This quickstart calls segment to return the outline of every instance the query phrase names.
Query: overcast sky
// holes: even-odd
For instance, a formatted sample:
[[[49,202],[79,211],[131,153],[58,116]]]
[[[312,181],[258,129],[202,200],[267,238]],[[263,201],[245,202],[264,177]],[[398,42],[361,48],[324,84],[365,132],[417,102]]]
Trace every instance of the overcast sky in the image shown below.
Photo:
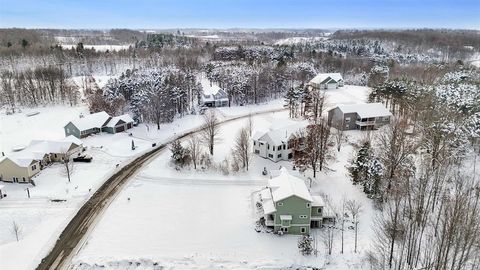
[[[179,0],[175,1],[151,0],[0,0],[0,27],[53,28],[133,28],[142,29],[167,28],[337,28],[457,28],[480,29],[480,0],[315,0]]]

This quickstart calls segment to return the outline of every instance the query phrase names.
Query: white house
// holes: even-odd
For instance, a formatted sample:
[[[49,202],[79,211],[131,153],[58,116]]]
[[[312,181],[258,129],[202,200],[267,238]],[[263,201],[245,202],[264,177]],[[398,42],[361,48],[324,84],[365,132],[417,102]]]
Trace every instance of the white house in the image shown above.
[[[339,73],[321,73],[317,75],[308,83],[309,84],[307,85],[314,89],[336,89],[340,87],[344,86],[344,81],[342,75]]]
[[[253,149],[254,153],[264,158],[267,158],[275,162],[282,160],[291,160],[293,157],[293,149],[292,140],[296,132],[297,132],[306,126],[307,123],[301,122],[278,128],[272,129],[268,131],[264,132],[258,131],[252,136],[253,142]]]

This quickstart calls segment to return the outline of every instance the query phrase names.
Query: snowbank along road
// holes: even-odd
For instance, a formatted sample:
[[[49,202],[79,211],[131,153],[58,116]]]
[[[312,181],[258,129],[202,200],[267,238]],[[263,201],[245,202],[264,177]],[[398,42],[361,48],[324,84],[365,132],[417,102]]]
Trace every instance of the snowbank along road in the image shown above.
[[[197,129],[178,136],[176,138],[161,144],[131,161],[105,181],[102,185],[80,209],[63,231],[50,252],[41,262],[38,266],[36,270],[59,269],[66,269],[69,265],[72,257],[82,244],[84,238],[92,226],[100,217],[109,204],[122,189],[133,175],[137,173],[142,166],[154,158],[172,142],[176,139],[182,139],[194,133],[198,133],[201,129]],[[250,115],[246,115],[238,116],[220,121],[220,125],[236,120],[248,117]],[[252,113],[252,115],[258,115],[286,110],[282,108]]]

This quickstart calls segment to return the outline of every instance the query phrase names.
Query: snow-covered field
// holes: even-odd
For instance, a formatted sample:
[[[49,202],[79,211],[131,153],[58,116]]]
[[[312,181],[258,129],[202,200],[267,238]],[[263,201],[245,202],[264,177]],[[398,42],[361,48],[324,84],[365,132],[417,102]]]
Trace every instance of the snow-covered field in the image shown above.
[[[84,144],[94,159],[90,164],[77,164],[73,173],[71,182],[69,183],[59,164],[54,164],[43,170],[35,177],[36,186],[8,183],[2,183],[5,187],[1,190],[9,196],[0,201],[0,226],[5,229],[0,230],[0,255],[1,269],[33,269],[47,253],[63,229],[76,212],[90,196],[115,170],[116,164],[121,164],[151,148],[152,142],[164,142],[182,133],[199,127],[202,122],[202,115],[187,115],[168,124],[162,124],[160,131],[153,125],[140,125],[129,131],[133,136],[126,133],[112,134],[100,134],[84,139]],[[0,132],[0,149],[8,155],[16,145],[27,145],[32,139],[59,139],[64,137],[64,125],[82,113],[87,113],[87,108],[83,106],[75,107],[56,106],[52,107],[29,109],[23,109],[21,113],[6,115],[1,111]],[[21,229],[18,243],[11,230],[13,222],[17,223]],[[263,106],[263,110],[270,110],[276,106],[269,103]],[[131,151],[131,143],[133,139],[137,147],[136,151]],[[26,114],[32,112],[39,112],[36,116],[27,117]],[[32,198],[27,198],[27,187]],[[50,200],[67,200],[62,202],[54,202]],[[258,110],[262,110],[262,106],[258,106]],[[229,110],[237,110],[233,107]]]
[[[371,222],[374,211],[372,205],[361,190],[352,185],[346,174],[345,166],[353,153],[353,146],[345,142],[329,172],[319,174],[312,187],[312,193],[329,195],[334,207],[338,207],[342,198],[358,200],[363,206],[359,228],[359,250],[357,254],[353,253],[353,230],[345,231],[345,253],[341,256],[338,238],[341,234],[337,231],[334,256],[327,258],[323,248],[321,230],[316,231],[320,252],[318,256],[305,257],[299,254],[297,247],[298,236],[281,236],[254,232],[254,217],[251,199],[252,193],[266,184],[266,177],[261,174],[262,168],[273,169],[283,166],[298,175],[289,162],[274,163],[256,156],[248,172],[231,173],[227,176],[218,171],[185,169],[177,170],[169,163],[170,151],[164,151],[137,175],[112,203],[75,258],[71,269],[123,269],[129,265],[137,266],[141,269],[157,269],[161,267],[177,269],[218,269],[222,268],[249,269],[274,269],[301,266],[325,267],[329,269],[365,269],[364,257],[372,237]],[[229,155],[234,137],[240,128],[246,124],[246,119],[240,119],[221,126],[220,140],[215,146],[214,161],[219,162]],[[366,87],[347,87],[329,92],[329,100],[337,100],[343,103],[358,103],[366,100]],[[264,129],[283,121],[290,121],[285,111],[263,115],[253,116],[254,129]],[[347,132],[348,142],[354,142],[364,135],[358,131]],[[311,175],[304,175],[304,180]]]

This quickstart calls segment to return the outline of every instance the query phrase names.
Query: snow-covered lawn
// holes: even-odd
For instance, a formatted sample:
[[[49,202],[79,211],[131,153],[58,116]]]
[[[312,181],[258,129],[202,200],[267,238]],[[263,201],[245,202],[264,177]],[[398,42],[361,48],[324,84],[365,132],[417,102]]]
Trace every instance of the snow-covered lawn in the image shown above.
[[[279,237],[268,234],[257,234],[253,229],[249,194],[265,183],[266,177],[261,175],[262,168],[277,169],[281,165],[291,170],[291,162],[273,163],[265,159],[255,157],[250,171],[224,175],[220,172],[200,171],[189,169],[178,171],[169,165],[170,154],[168,149],[146,166],[112,204],[101,221],[77,259],[94,263],[98,260],[111,261],[121,269],[125,268],[120,260],[141,258],[134,254],[145,254],[146,260],[157,259],[166,265],[206,266],[221,266],[223,258],[242,269],[245,263],[250,269],[258,264],[264,266],[270,265],[309,264],[312,259],[307,260],[299,255],[296,248],[297,237]],[[150,148],[153,142],[164,142],[182,133],[199,127],[202,122],[202,115],[187,115],[169,124],[161,125],[160,131],[153,125],[140,125],[126,133],[96,135],[83,140],[94,160],[91,164],[78,164],[69,184],[62,172],[61,165],[55,164],[43,170],[34,178],[37,186],[3,183],[8,197],[0,200],[0,226],[5,229],[0,230],[0,261],[3,269],[33,269],[46,254],[70,219],[95,190],[115,171],[115,164],[121,164]],[[76,107],[57,106],[33,109],[23,109],[22,113],[11,115],[0,114],[0,149],[8,154],[17,145],[27,145],[31,139],[58,139],[64,137],[63,126],[70,120],[87,111],[85,106]],[[347,146],[342,151],[337,170],[316,182],[312,190],[330,194],[332,198],[339,198],[345,191],[350,196],[366,201],[361,192],[350,184],[342,169],[350,154]],[[230,154],[234,138],[240,127],[247,125],[247,119],[241,119],[223,125],[220,134],[221,141],[215,146],[214,161],[219,163]],[[360,103],[365,101],[368,88],[347,86],[327,93],[329,102],[350,103]],[[284,100],[280,99],[259,105],[216,109],[223,119],[263,111],[282,108]],[[254,129],[264,129],[273,124],[287,120],[288,116],[285,111],[263,115],[254,116]],[[119,251],[121,244],[114,248],[115,242],[104,242],[104,228],[112,228],[110,235],[119,241],[125,238],[126,244],[131,242],[133,253]],[[18,243],[11,231],[13,221],[19,224],[21,231]],[[112,253],[106,253],[102,245],[112,245]],[[189,241],[205,231],[205,235],[188,245]],[[165,253],[148,251],[152,244],[156,251],[165,249]],[[345,262],[341,265],[358,265],[358,259],[353,262]],[[29,117],[24,114],[35,111],[41,114]],[[130,149],[132,139],[137,147],[134,152]],[[132,197],[130,204],[126,204],[126,197]],[[149,215],[152,219],[152,225],[147,225]],[[177,236],[182,246],[175,245]],[[27,186],[32,198],[27,198]],[[201,245],[209,247],[199,251]],[[67,200],[62,202],[52,202],[52,200]],[[366,202],[366,212],[371,209]],[[324,263],[323,259],[312,263]],[[193,256],[193,261],[184,256]],[[180,252],[189,255],[179,256]],[[369,232],[360,231],[368,236]],[[195,211],[197,207],[202,211]]]
[[[89,154],[93,156],[93,162],[89,164],[77,164],[69,184],[60,164],[53,164],[39,173],[35,178],[36,186],[8,183],[2,183],[5,187],[1,190],[9,196],[0,201],[0,226],[5,229],[0,230],[0,261],[3,269],[33,269],[46,254],[70,219],[89,197],[116,169],[116,164],[122,164],[145,151],[149,150],[154,142],[161,143],[185,132],[198,128],[202,123],[202,115],[187,115],[168,124],[162,124],[159,131],[155,125],[148,125],[142,124],[126,132],[113,135],[104,133],[95,135],[83,140]],[[69,121],[77,117],[81,113],[87,113],[87,108],[83,106],[76,107],[60,106],[30,109],[23,109],[21,113],[10,115],[1,114],[0,141],[1,150],[8,155],[16,145],[27,145],[32,139],[59,139],[64,137],[64,125]],[[15,221],[21,229],[18,243],[11,230]],[[26,113],[39,111],[38,115],[27,117]],[[132,139],[137,147],[133,152],[130,148]],[[263,110],[270,110],[273,106],[264,106]],[[26,197],[28,187],[31,198]],[[54,202],[50,200],[67,200],[62,202]],[[233,107],[227,110],[237,110]]]
[[[309,175],[299,175],[298,171],[292,171],[292,163],[283,161],[277,163],[255,156],[249,171],[226,174],[217,171],[186,168],[177,171],[170,163],[170,151],[165,151],[143,169],[122,193],[117,197],[86,241],[85,245],[74,259],[74,264],[70,269],[100,269],[104,266],[108,269],[122,269],[132,263],[143,269],[155,269],[161,267],[180,269],[218,269],[222,268],[251,269],[257,268],[274,269],[301,266],[325,267],[329,269],[366,269],[365,254],[372,240],[372,218],[375,212],[370,201],[358,187],[353,186],[347,176],[345,167],[353,152],[353,146],[345,142],[341,151],[327,173],[320,173],[312,186],[311,193],[328,195],[334,207],[338,208],[342,199],[354,199],[362,204],[359,228],[358,253],[353,253],[354,233],[349,227],[351,223],[346,223],[344,255],[340,254],[340,231],[336,230],[334,255],[327,259],[322,241],[322,230],[314,230],[320,252],[318,256],[305,257],[299,254],[297,247],[298,236],[278,236],[267,233],[254,232],[254,217],[251,199],[252,193],[266,184],[267,177],[261,174],[262,168],[276,169],[283,165],[293,174],[303,177],[307,184]],[[221,126],[219,140],[214,151],[214,162],[220,162],[230,155],[234,138],[239,129],[247,124],[247,119],[240,119]],[[287,112],[277,112],[264,115],[253,116],[254,129],[266,129],[280,122],[290,121]],[[331,92],[329,98],[346,103],[358,103],[366,99],[366,88],[354,88],[359,93]],[[348,142],[354,142],[363,136],[362,131],[347,132]]]

